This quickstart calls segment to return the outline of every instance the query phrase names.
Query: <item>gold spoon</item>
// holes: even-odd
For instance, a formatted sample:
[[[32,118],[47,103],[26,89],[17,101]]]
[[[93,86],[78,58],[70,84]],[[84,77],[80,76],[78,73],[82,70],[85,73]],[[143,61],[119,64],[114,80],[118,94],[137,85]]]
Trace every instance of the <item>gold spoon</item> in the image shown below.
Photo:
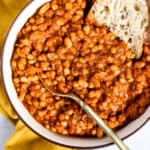
[[[40,80],[42,85],[46,88],[47,91],[54,96],[57,96],[71,99],[73,100],[80,105],[83,110],[92,117],[92,118],[97,124],[100,128],[102,128],[106,135],[111,138],[113,142],[117,145],[120,150],[129,150],[129,149],[123,142],[114,132],[99,116],[94,112],[90,106],[89,106],[84,102],[83,101],[80,97],[72,93],[67,94],[63,94],[55,92],[49,89],[48,87],[43,80],[39,77]]]

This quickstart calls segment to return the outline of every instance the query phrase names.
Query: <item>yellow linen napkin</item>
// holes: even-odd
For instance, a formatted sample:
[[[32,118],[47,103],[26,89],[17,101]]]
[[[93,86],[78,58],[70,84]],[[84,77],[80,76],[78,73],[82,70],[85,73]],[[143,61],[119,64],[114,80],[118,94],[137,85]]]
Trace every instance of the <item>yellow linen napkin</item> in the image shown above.
[[[69,150],[69,148],[62,147],[49,142],[41,138],[35,134],[30,130],[19,120],[17,116],[14,112],[7,99],[2,88],[1,82],[0,84],[0,113],[4,115],[7,118],[14,124],[16,128],[14,132],[10,138],[8,140],[5,145],[5,150],[29,150],[27,149],[34,150]],[[29,1],[30,0],[17,0],[19,1],[11,0],[0,0],[0,20],[1,18],[0,25],[0,49],[1,51],[3,41],[7,31],[14,18],[17,14]]]

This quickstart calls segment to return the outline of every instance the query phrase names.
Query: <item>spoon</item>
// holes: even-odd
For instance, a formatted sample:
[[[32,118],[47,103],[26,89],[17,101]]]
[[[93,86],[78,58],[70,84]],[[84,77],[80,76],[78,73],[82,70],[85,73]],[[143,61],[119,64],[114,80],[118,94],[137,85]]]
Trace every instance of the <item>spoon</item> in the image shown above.
[[[49,89],[48,87],[43,80],[39,77],[41,83],[48,92],[54,96],[57,96],[67,98],[73,100],[80,105],[81,108],[88,114],[92,117],[92,118],[97,124],[100,128],[102,128],[106,135],[111,138],[113,142],[117,145],[120,150],[129,150],[129,149],[123,142],[114,132],[98,115],[93,111],[91,107],[86,104],[81,98],[73,93],[65,94],[55,92]]]

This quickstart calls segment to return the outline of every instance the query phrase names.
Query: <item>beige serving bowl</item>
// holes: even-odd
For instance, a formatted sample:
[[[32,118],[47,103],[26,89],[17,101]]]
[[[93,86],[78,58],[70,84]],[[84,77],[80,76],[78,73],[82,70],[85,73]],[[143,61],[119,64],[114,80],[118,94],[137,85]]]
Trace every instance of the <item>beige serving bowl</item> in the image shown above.
[[[70,147],[83,148],[85,149],[90,148],[94,148],[106,146],[107,146],[113,143],[112,142],[108,137],[105,137],[101,139],[99,139],[95,137],[83,137],[63,136],[52,132],[47,130],[41,125],[31,116],[27,110],[19,100],[17,97],[17,94],[12,80],[11,61],[12,53],[13,55],[14,46],[17,36],[18,33],[24,25],[27,20],[35,13],[38,8],[46,2],[51,1],[49,0],[35,0],[33,1],[32,1],[22,10],[13,23],[7,35],[2,52],[1,63],[2,82],[7,95],[10,103],[20,118],[25,124],[28,127],[37,134],[43,138],[49,141],[62,145]],[[142,115],[137,119],[131,122],[127,125],[119,130],[117,132],[120,138],[124,139],[128,137],[139,130],[150,118],[150,108],[149,106],[143,115]]]

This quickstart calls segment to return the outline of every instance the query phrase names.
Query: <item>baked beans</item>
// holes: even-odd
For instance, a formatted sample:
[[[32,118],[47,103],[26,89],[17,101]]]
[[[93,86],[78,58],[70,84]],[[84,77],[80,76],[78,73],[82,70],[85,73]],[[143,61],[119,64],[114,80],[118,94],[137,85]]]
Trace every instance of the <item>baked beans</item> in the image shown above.
[[[150,103],[150,43],[145,43],[143,49],[143,55],[140,60],[136,60],[134,55],[124,42],[118,39],[107,27],[98,25],[90,20],[85,18],[85,10],[88,6],[87,0],[53,0],[45,4],[40,8],[36,12],[25,24],[19,33],[16,41],[13,56],[11,62],[13,82],[19,99],[24,105],[35,119],[46,128],[50,130],[64,135],[85,136],[94,136],[101,137],[103,136],[103,132],[90,117],[75,102],[65,98],[52,95],[41,85],[38,72],[40,74],[42,79],[49,88],[62,93],[68,93],[73,92],[78,95],[113,129],[117,129],[128,123],[130,121],[135,119],[142,114]]]

